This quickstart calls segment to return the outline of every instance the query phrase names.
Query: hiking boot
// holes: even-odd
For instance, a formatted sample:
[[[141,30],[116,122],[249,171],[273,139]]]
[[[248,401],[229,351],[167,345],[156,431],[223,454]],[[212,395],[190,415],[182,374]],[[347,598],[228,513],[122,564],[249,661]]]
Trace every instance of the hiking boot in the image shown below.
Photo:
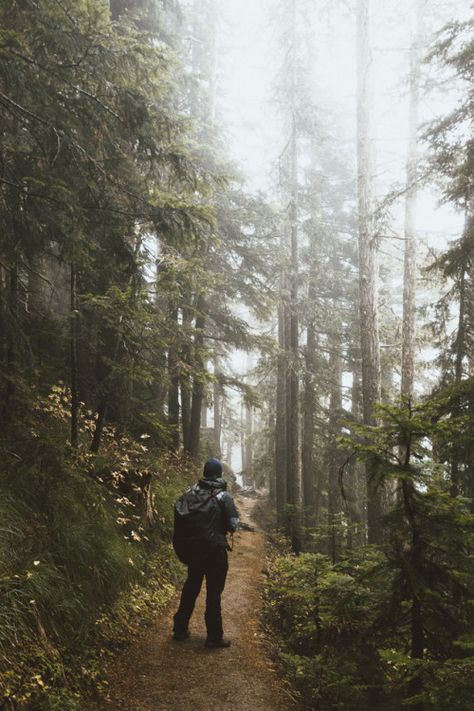
[[[190,636],[190,632],[188,629],[187,631],[182,633],[180,632],[174,632],[173,635],[173,640],[178,641],[183,641],[189,638]]]
[[[207,639],[205,643],[205,647],[210,648],[229,648],[231,645],[231,641],[223,638],[223,639],[215,641],[213,640]]]

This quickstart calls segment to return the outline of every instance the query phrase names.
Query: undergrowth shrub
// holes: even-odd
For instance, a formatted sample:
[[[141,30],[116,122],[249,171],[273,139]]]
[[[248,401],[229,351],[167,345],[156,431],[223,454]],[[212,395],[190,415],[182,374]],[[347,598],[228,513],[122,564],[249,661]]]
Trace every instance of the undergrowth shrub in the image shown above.
[[[93,646],[99,654],[105,654],[125,641],[136,618],[154,615],[169,600],[181,571],[172,554],[172,503],[195,473],[186,460],[148,450],[141,440],[133,441],[108,429],[101,457],[91,457],[86,449],[87,437],[77,452],[71,452],[67,445],[68,422],[61,388],[38,407],[19,435],[14,450],[11,443],[1,452],[0,478],[0,707],[17,711],[24,709],[51,710],[83,709],[82,691],[100,685],[98,658],[90,651]],[[146,471],[152,484],[151,497],[155,526],[148,526],[134,497],[136,473],[139,466]],[[123,495],[128,469],[134,474],[129,496]]]
[[[277,637],[286,667],[309,707],[321,711],[335,709],[392,711],[410,707],[418,711],[474,711],[474,567],[474,519],[471,499],[456,494],[447,475],[445,463],[434,460],[432,442],[441,435],[451,442],[453,434],[466,436],[464,418],[459,422],[441,422],[450,401],[443,398],[413,406],[409,401],[393,406],[378,406],[379,424],[375,427],[352,424],[352,436],[341,438],[342,445],[352,447],[359,460],[376,462],[378,480],[397,494],[381,522],[384,541],[379,551],[369,547],[340,551],[343,558],[333,565],[325,556],[312,553],[299,556],[276,557],[270,564],[266,595],[266,619]],[[406,454],[399,458],[400,447]]]
[[[278,556],[270,561],[264,592],[264,620],[277,640],[280,656],[290,680],[300,693],[307,708],[326,710],[364,711],[370,709],[379,701],[383,679],[383,667],[377,651],[378,638],[373,629],[380,612],[379,602],[383,592],[383,580],[373,587],[380,561],[379,554],[371,550],[368,556],[340,566],[333,566],[329,558],[320,554],[306,553],[299,556]]]
[[[459,658],[437,658],[426,651],[426,660],[412,660],[409,655],[409,641],[410,609],[408,604],[398,604],[397,599],[400,594],[396,572],[388,567],[383,553],[368,547],[353,552],[349,558],[334,565],[326,555],[307,553],[296,556],[279,551],[270,555],[264,589],[264,623],[275,642],[277,652],[289,682],[299,693],[305,708],[320,711],[397,711],[421,703],[424,711],[474,711],[474,641],[469,635],[459,639],[455,644],[459,651]],[[422,678],[422,692],[406,702],[406,687],[414,676]]]

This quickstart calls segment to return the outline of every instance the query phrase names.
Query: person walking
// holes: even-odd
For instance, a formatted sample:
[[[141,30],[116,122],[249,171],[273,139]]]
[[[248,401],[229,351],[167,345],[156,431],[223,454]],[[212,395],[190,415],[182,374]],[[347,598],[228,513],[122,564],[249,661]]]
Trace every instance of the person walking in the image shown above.
[[[232,496],[227,490],[227,482],[221,477],[223,469],[221,462],[213,457],[205,462],[203,476],[199,481],[179,498],[175,505],[175,520],[173,540],[174,549],[179,558],[188,568],[188,575],[183,587],[179,607],[174,617],[173,640],[183,641],[190,637],[188,625],[205,576],[207,593],[206,598],[205,621],[207,631],[206,648],[228,648],[232,642],[224,638],[221,605],[221,596],[224,589],[228,568],[228,546],[226,534],[237,530],[239,526],[239,514]]]

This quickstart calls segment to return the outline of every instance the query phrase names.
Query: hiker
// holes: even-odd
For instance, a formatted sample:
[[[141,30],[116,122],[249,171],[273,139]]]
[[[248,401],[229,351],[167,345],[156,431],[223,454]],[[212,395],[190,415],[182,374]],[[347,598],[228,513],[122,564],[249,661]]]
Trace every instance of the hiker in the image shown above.
[[[179,607],[174,617],[174,628],[173,639],[179,641],[187,639],[190,635],[188,624],[194,609],[195,603],[205,576],[207,589],[205,619],[207,632],[206,647],[213,648],[229,647],[231,642],[223,637],[221,606],[221,597],[225,584],[228,567],[226,532],[236,532],[239,526],[239,515],[233,499],[227,490],[227,483],[221,477],[223,464],[217,459],[213,458],[205,462],[203,478],[180,497],[175,505],[175,522],[173,545],[180,560],[188,566],[188,576],[183,588]]]

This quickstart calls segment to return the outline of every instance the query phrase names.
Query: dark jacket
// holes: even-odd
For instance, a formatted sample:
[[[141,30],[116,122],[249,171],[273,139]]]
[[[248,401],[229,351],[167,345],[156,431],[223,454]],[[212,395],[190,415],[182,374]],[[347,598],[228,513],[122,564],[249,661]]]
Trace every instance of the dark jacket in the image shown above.
[[[227,482],[221,478],[212,479],[208,478],[204,478],[199,480],[196,486],[207,491],[218,491],[216,497],[220,504],[222,513],[222,531],[224,535],[228,532],[236,532],[239,526],[239,514],[237,508],[231,495],[227,490]]]
[[[173,544],[175,551],[182,562],[188,565],[202,561],[213,551],[227,548],[226,532],[235,532],[239,525],[239,516],[232,497],[226,490],[227,486],[226,482],[220,478],[213,479],[204,478],[199,481],[180,497],[175,504],[174,511],[174,523]]]

